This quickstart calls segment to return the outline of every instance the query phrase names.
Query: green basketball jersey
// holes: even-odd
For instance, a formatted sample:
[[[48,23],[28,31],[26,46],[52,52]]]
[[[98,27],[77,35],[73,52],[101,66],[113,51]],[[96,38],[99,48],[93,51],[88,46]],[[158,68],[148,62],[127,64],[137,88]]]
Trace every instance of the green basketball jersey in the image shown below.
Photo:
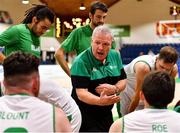
[[[1,34],[0,35],[0,46],[4,46],[5,48],[4,54],[7,56],[8,55],[13,52],[17,51],[28,52],[33,54],[38,57],[40,57],[40,41],[39,36],[37,36],[30,30],[26,24],[18,24],[20,25],[16,25],[9,28]]]

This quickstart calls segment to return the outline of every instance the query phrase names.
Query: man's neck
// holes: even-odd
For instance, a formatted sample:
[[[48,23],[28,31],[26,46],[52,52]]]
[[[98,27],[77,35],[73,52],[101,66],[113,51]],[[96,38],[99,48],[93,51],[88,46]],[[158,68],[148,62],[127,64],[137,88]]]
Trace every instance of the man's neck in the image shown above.
[[[17,88],[8,88],[10,89],[5,89],[5,93],[3,94],[8,95],[13,95],[20,94],[24,94],[32,96],[34,96],[34,95],[31,91],[27,89]]]
[[[95,28],[95,27],[92,22],[90,22],[90,26],[93,31]]]
[[[27,24],[28,28],[31,30],[32,29],[32,25],[31,24]]]

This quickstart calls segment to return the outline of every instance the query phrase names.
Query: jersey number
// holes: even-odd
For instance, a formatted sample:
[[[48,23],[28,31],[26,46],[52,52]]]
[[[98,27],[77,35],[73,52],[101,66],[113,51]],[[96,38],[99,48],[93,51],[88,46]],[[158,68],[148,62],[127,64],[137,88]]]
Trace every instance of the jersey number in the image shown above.
[[[18,132],[23,133],[28,133],[28,132],[25,128],[17,127],[13,127],[9,128],[8,127],[5,131],[4,129],[4,133],[20,133]]]

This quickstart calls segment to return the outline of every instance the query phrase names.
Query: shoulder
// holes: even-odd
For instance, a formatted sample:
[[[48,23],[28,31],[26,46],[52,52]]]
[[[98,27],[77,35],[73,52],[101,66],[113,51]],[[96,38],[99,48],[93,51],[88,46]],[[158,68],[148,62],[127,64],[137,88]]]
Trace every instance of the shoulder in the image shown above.
[[[173,77],[176,77],[178,72],[178,68],[177,64],[175,64],[172,70],[170,75]]]
[[[0,97],[0,104],[5,102],[3,102],[3,101],[8,98],[5,96],[7,95],[4,95]]]
[[[90,26],[91,25],[84,25],[86,26],[82,26],[78,29],[84,30],[88,30],[91,29]]]
[[[141,118],[146,118],[147,116],[147,114],[145,110],[143,109],[141,110],[137,110],[130,113],[124,116],[122,122],[123,120],[123,124],[131,124],[140,123],[138,122],[142,123],[143,120],[138,118],[140,117],[139,116],[143,117]],[[125,127],[128,125],[124,125]]]
[[[53,107],[52,109],[53,106],[51,104],[41,100],[39,98],[35,97],[32,96],[32,97],[27,100],[29,100],[29,104],[27,103],[29,105],[31,105],[35,108],[38,108],[35,110],[44,110],[48,111],[51,110],[52,112]],[[34,104],[35,103],[37,104]]]
[[[40,98],[42,96],[47,96],[45,95],[49,96],[48,95],[52,96],[57,95],[63,95],[65,91],[65,89],[54,81],[50,79],[46,79],[42,78],[40,80],[40,87],[39,94]]]
[[[15,25],[14,28],[16,28],[18,30],[26,30],[27,28],[25,24],[17,24],[19,25]]]
[[[144,72],[150,71],[150,69],[148,65],[146,63],[142,62],[139,62],[135,63],[135,69],[138,69]]]
[[[21,24],[17,25],[14,25],[10,27],[5,31],[6,33],[6,31],[11,32],[9,31],[14,32],[16,33],[18,30]]]
[[[45,79],[41,78],[40,83],[40,89],[38,97],[43,100],[46,101],[50,101],[48,102],[55,104],[59,104],[57,105],[61,104],[61,102],[62,99],[64,103],[62,103],[63,105],[64,104],[70,99],[70,95],[66,89],[67,88],[63,88],[61,85],[54,81],[50,79]],[[60,100],[59,103],[56,103],[56,102],[55,98],[56,99]]]
[[[77,33],[82,33],[86,34],[91,33],[92,35],[91,31],[92,33],[92,28],[91,30],[90,25],[84,25],[86,26],[82,26],[75,29],[74,31],[75,33],[79,32]]]
[[[14,25],[14,27],[21,28],[26,28],[26,24],[17,24],[19,25]]]
[[[121,133],[123,126],[123,118],[119,118],[121,119],[116,120],[111,126],[109,131],[110,133],[119,132]]]
[[[71,126],[69,121],[67,117],[63,111],[62,109],[55,107],[55,124],[54,122],[55,126],[55,132],[72,132]]]
[[[90,56],[88,55],[91,54],[90,49],[89,47],[88,49],[87,49],[82,52],[75,58],[74,62],[82,63],[85,62],[83,63],[88,62]]]
[[[76,29],[72,30],[68,37],[72,37],[70,38],[74,37],[77,37],[81,35],[83,31],[82,32],[82,27],[77,27],[79,28],[74,28]]]
[[[151,71],[151,67],[149,63],[147,63],[149,62],[145,60],[148,58],[151,58],[147,56],[143,56],[143,58],[139,57],[138,59],[134,61],[134,69],[136,73],[137,71],[142,73],[146,73]]]
[[[90,54],[89,56],[90,52],[88,49],[84,51],[76,57],[71,67],[71,75],[88,75],[92,66],[91,65],[92,59]]]
[[[122,62],[121,59],[120,52],[117,51],[113,49],[110,49],[109,53],[108,54],[107,59],[111,61],[112,63],[112,61],[115,62]]]
[[[83,52],[80,54],[75,58],[71,67],[71,71],[76,70],[77,72],[78,68],[80,72],[80,68],[82,71],[82,69],[86,69],[86,65],[88,62],[88,58],[86,54],[86,53]]]
[[[117,51],[113,49],[110,49],[109,53],[113,56],[120,56],[120,52]]]
[[[84,28],[85,29],[88,27],[84,26],[80,26],[82,27],[75,28],[72,32],[74,33],[78,32],[82,32]]]
[[[44,88],[48,87],[51,88],[57,88],[61,89],[61,88],[54,80],[42,78],[41,77],[40,84],[41,82],[40,87]]]
[[[24,24],[17,24],[19,25],[15,25],[13,28],[12,32],[13,32],[18,35],[25,35],[26,36],[28,32],[29,35],[30,31],[28,27],[27,29],[27,26]]]

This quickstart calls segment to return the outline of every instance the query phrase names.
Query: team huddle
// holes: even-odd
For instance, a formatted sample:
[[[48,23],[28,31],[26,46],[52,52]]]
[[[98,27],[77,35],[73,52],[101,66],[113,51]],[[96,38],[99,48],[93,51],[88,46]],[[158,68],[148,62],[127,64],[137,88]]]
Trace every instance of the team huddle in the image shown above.
[[[176,63],[178,59],[178,52],[172,46],[166,46],[162,47],[157,55],[143,55],[136,58],[128,64],[124,66],[119,52],[115,48],[115,44],[112,33],[108,27],[104,25],[108,10],[107,6],[101,2],[97,1],[92,3],[89,14],[90,24],[77,28],[71,32],[67,39],[63,42],[55,54],[55,58],[66,74],[71,77],[72,87],[72,94],[69,94],[66,89],[61,87],[55,82],[44,77],[40,76],[38,68],[40,64],[40,36],[44,34],[50,27],[53,24],[55,15],[53,11],[46,6],[42,5],[36,5],[25,13],[26,16],[22,23],[9,28],[0,35],[0,46],[4,47],[3,53],[0,53],[0,61],[2,62],[4,78],[1,84],[3,84],[2,95],[0,98],[0,132],[92,132],[155,132],[155,133],[164,132],[175,133],[180,132],[180,124],[177,122],[180,118],[177,105],[176,111],[167,109],[168,104],[173,101],[175,90],[175,78],[178,72],[178,68]],[[64,54],[72,51],[76,51],[77,55],[70,69],[64,58]],[[117,110],[120,118],[115,121],[113,120],[112,107],[117,103]]]

